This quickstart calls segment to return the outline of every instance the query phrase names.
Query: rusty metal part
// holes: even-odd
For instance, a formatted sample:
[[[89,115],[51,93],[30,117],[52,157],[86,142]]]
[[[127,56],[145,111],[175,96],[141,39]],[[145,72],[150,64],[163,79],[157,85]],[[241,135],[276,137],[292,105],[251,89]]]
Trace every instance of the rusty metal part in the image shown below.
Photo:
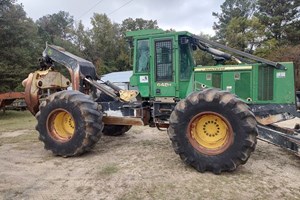
[[[155,125],[157,129],[161,131],[165,131],[169,128],[169,124],[157,123]]]
[[[124,116],[120,115],[120,116],[113,115],[109,115],[107,114],[109,113],[105,112],[103,117],[102,120],[105,123],[103,124],[120,125],[129,125],[142,126],[149,125],[150,119],[150,115],[149,108],[145,107],[143,108],[139,108],[135,109],[134,116]]]
[[[121,90],[119,91],[120,97],[120,99],[126,102],[130,102],[132,100],[136,98],[139,93],[138,91],[134,90]]]
[[[174,103],[175,102],[174,97],[155,97],[155,101],[159,102]]]
[[[11,104],[11,103],[17,99],[24,99],[25,97],[25,93],[23,92],[6,92],[8,93],[4,93],[0,94],[0,108],[4,107]]]
[[[72,89],[74,90],[78,90],[79,92],[80,88],[80,82],[81,78],[80,77],[80,73],[79,68],[77,68],[74,70],[73,70],[69,68],[67,68],[71,77],[72,85]]]
[[[39,111],[39,102],[41,91],[49,89],[66,89],[69,85],[70,87],[70,80],[63,76],[60,72],[54,71],[51,69],[47,69],[49,70],[39,71],[39,70],[29,74],[28,78],[23,81],[22,83],[25,88],[25,101],[27,105],[29,111],[34,115]]]
[[[47,125],[47,130],[49,134],[55,141],[60,142],[67,142],[71,140],[74,135],[75,129],[75,122],[71,114],[67,111],[63,109],[56,109],[51,112],[47,118],[46,127]]]
[[[118,125],[127,125],[142,126],[146,125],[142,119],[141,118],[131,117],[126,117],[120,116],[122,117],[112,116],[103,116],[102,121],[105,123],[103,124]]]
[[[186,135],[192,146],[200,152],[206,155],[217,155],[222,153],[228,149],[233,143],[234,139],[234,135],[232,127],[228,120],[220,114],[213,112],[203,112],[194,116],[190,121],[188,125],[188,130],[186,131]]]
[[[38,96],[39,88],[36,87],[36,84],[33,83],[34,79],[34,73],[30,73],[28,76],[28,78],[23,81],[23,86],[25,86],[25,101],[27,105],[27,109],[34,115],[38,112],[39,106],[39,100]]]
[[[257,116],[255,117],[258,123],[262,124],[263,125],[268,125],[278,122],[285,120],[290,118],[288,114],[282,113],[280,114],[272,115],[266,116],[268,117],[263,117]]]
[[[39,74],[40,77],[36,77],[37,79],[37,83],[36,81],[37,87],[38,87],[42,89],[62,88],[66,88],[70,86],[70,80],[68,79],[58,72],[53,71],[49,71],[49,72],[43,75]]]
[[[258,139],[262,140],[275,145],[281,147],[294,153],[298,156],[300,156],[300,134],[296,132],[292,131],[291,133],[292,129],[288,129],[276,126],[270,125],[268,126],[258,125]]]

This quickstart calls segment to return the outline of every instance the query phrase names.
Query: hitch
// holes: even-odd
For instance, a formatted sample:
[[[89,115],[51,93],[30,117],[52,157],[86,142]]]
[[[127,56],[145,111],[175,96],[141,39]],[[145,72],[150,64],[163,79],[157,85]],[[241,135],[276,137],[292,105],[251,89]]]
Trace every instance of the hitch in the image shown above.
[[[258,139],[265,141],[288,150],[292,152],[298,156],[300,156],[300,134],[298,133],[299,129],[298,130],[293,128],[293,129],[289,127],[284,127],[287,122],[292,123],[295,121],[299,122],[300,118],[293,118],[295,119],[288,120],[273,124],[267,125],[263,125],[259,124],[258,127]],[[297,122],[295,127],[296,128],[297,126]]]

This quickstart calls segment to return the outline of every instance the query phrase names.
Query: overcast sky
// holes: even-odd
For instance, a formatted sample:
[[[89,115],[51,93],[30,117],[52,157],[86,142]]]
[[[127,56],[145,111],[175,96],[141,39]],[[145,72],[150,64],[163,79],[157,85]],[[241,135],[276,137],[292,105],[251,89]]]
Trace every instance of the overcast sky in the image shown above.
[[[59,11],[65,11],[70,13],[76,21],[82,20],[86,27],[90,26],[90,19],[93,15],[93,13],[106,13],[113,22],[120,23],[125,19],[130,17],[133,18],[139,18],[157,20],[160,28],[167,29],[173,28],[178,31],[186,30],[198,35],[200,32],[212,35],[215,33],[212,28],[213,24],[217,19],[212,16],[212,12],[220,12],[220,6],[225,0],[154,0],[53,0],[49,1],[33,0],[17,0],[18,3],[22,3],[28,16],[36,20],[44,15],[56,13]]]

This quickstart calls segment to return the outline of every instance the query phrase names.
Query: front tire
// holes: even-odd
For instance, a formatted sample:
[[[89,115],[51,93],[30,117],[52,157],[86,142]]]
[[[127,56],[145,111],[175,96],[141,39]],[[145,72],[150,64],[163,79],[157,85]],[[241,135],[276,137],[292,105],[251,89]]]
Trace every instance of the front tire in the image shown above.
[[[175,152],[180,155],[181,159],[186,163],[192,166],[200,172],[211,171],[216,174],[226,171],[233,171],[240,165],[246,163],[251,153],[255,149],[257,132],[256,121],[254,116],[247,105],[231,93],[214,89],[208,89],[202,92],[197,92],[193,93],[183,100],[178,103],[175,108],[170,117],[170,125],[168,132]]]
[[[56,155],[65,157],[72,156],[76,156],[88,151],[97,143],[101,136],[101,131],[103,128],[101,107],[88,96],[78,91],[63,91],[52,94],[40,106],[40,110],[36,115],[38,123],[36,128],[39,133],[39,138],[44,144],[45,149],[50,150]]]

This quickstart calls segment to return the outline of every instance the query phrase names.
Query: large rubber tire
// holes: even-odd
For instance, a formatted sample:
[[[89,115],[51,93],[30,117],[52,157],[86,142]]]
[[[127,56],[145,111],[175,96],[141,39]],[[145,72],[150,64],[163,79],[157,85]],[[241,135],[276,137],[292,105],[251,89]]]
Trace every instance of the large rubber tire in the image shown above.
[[[124,134],[125,132],[129,131],[132,126],[128,125],[104,125],[104,127],[102,131],[104,135],[111,136],[120,136]]]
[[[44,148],[51,151],[56,155],[66,157],[79,155],[92,149],[93,146],[97,143],[101,136],[103,127],[101,107],[88,96],[78,91],[62,91],[53,94],[46,99],[40,106],[40,110],[36,115],[38,123],[36,128],[39,133],[39,138],[44,144]]]
[[[168,129],[168,133],[175,151],[185,163],[189,164],[200,172],[211,171],[216,174],[219,174],[223,171],[233,171],[240,165],[246,163],[250,155],[254,150],[256,145],[257,129],[257,123],[255,117],[246,104],[240,100],[234,95],[228,92],[215,89],[208,89],[201,92],[196,92],[189,95],[186,99],[182,100],[177,104],[170,117],[170,125]],[[215,141],[212,137],[216,137]],[[211,138],[213,142],[210,143]]]

